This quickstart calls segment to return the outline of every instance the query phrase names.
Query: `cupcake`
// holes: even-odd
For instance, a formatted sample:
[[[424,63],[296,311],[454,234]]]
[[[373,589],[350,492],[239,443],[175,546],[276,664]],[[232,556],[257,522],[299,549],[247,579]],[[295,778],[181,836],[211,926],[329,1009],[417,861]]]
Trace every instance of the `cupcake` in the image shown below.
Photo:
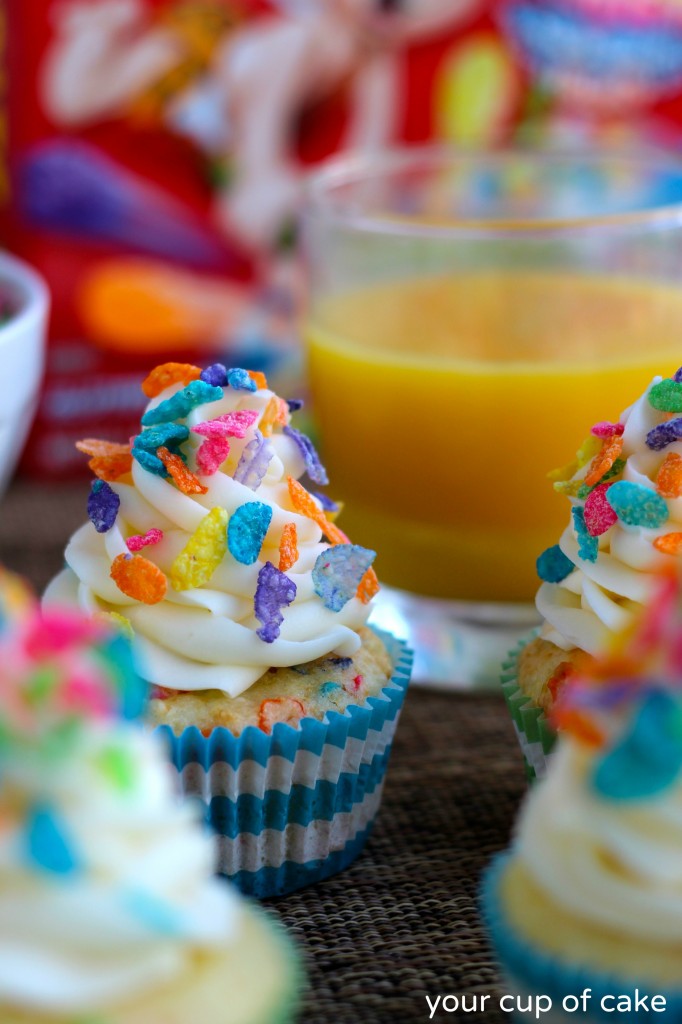
[[[682,1022],[682,979],[679,972],[682,939],[682,621],[679,579],[669,576],[635,631],[621,648],[595,663],[566,686],[553,711],[563,731],[545,778],[532,788],[522,809],[511,851],[497,857],[484,881],[484,914],[505,978],[505,986],[519,1017],[532,1017],[540,996],[546,1020],[640,1020],[652,1011],[652,998],[658,996],[654,1011],[665,1011],[667,1021]],[[646,1000],[635,1013],[635,993]]]
[[[147,688],[133,670],[128,642],[106,625],[69,609],[40,610],[24,600],[18,613],[4,577],[0,594],[0,688],[0,1019],[6,1024],[153,1024],[191,1024],[270,1024],[292,1020],[298,977],[298,963],[286,939],[262,912],[247,905],[233,888],[212,874],[212,840],[190,806],[177,803],[163,749],[157,738],[132,720],[140,713]]]
[[[246,891],[260,896],[279,894],[331,875],[351,862],[364,846],[378,808],[391,745],[409,675],[409,656],[401,644],[364,626],[378,585],[372,564],[376,553],[349,541],[334,521],[340,507],[324,493],[308,489],[327,486],[327,476],[311,441],[289,422],[300,402],[286,402],[268,389],[264,376],[215,364],[205,369],[173,362],[156,368],[142,384],[149,401],[140,432],[125,446],[90,439],[80,443],[96,476],[88,501],[88,520],[66,546],[66,568],[47,590],[46,604],[77,604],[91,615],[112,615],[131,635],[142,674],[151,686],[150,721],[162,730],[184,791],[201,797],[218,838],[218,868]]]
[[[682,415],[682,370],[671,379],[655,378],[644,394],[614,423],[600,421],[580,448],[574,462],[551,474],[555,489],[568,496],[572,507],[569,522],[558,544],[543,552],[536,563],[541,582],[535,603],[544,623],[538,635],[512,652],[503,677],[503,686],[531,776],[542,773],[556,736],[546,717],[568,678],[608,646],[620,631],[628,628],[653,595],[659,570],[677,561],[682,551]]]

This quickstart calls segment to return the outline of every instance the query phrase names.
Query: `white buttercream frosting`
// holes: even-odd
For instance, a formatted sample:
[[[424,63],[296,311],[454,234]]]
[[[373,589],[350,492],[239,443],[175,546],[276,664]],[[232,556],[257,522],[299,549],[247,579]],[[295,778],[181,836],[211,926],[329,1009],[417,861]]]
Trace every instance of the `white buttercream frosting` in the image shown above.
[[[68,568],[48,587],[45,602],[75,603],[88,612],[116,612],[129,620],[134,631],[141,672],[151,683],[175,690],[221,689],[235,697],[261,677],[269,667],[292,666],[335,652],[349,657],[361,646],[357,630],[366,621],[369,607],[353,596],[340,611],[330,611],[315,592],[311,573],[319,554],[330,546],[313,520],[293,510],[286,478],[299,478],[306,468],[297,443],[277,426],[267,442],[273,453],[264,478],[255,491],[232,478],[244,448],[253,439],[274,393],[264,388],[252,393],[225,387],[223,399],[196,407],[184,421],[190,429],[189,439],[182,446],[191,469],[207,489],[206,494],[185,495],[170,480],[154,475],[134,460],[131,481],[110,484],[121,500],[115,524],[107,533],[98,533],[89,521],[70,540],[65,555]],[[163,530],[163,541],[140,552],[168,575],[172,564],[208,512],[217,505],[231,515],[240,505],[256,501],[270,505],[273,515],[258,560],[250,566],[239,563],[228,552],[207,583],[194,589],[176,590],[170,585],[163,601],[149,606],[124,595],[109,574],[113,559],[127,552],[126,538],[156,528]],[[254,613],[254,599],[259,571],[267,560],[276,566],[282,530],[286,523],[295,523],[300,556],[286,574],[296,585],[296,598],[284,611],[280,634],[271,644],[256,635],[260,624]],[[196,468],[196,451],[205,439],[190,428],[235,410],[254,410],[259,415],[243,439],[230,438],[230,455],[216,474],[203,476]],[[150,402],[151,409],[181,389],[178,383]]]
[[[189,968],[197,950],[225,947],[238,938],[241,909],[230,888],[213,877],[213,848],[210,836],[200,827],[191,808],[176,803],[167,766],[154,737],[129,724],[91,724],[84,726],[74,754],[50,762],[3,764],[0,798],[0,1004],[61,1016],[96,1013],[160,987]],[[73,853],[75,869],[63,875],[39,868],[27,855],[26,816],[32,806],[48,807]],[[125,758],[131,784],[116,783],[107,770],[111,757]]]
[[[676,943],[682,942],[682,787],[673,784],[645,801],[612,801],[601,797],[587,778],[594,755],[570,737],[562,739],[547,775],[528,796],[518,823],[515,851],[539,886],[558,905],[587,922],[643,939]]]
[[[599,538],[599,552],[595,562],[580,557],[572,520],[561,537],[558,545],[576,567],[561,583],[542,583],[536,598],[536,605],[545,622],[542,636],[564,650],[579,648],[591,654],[597,654],[615,633],[629,625],[640,608],[650,600],[656,588],[657,572],[670,561],[670,556],[659,552],[652,544],[657,536],[682,531],[682,498],[666,499],[670,519],[657,529],[625,525],[620,519]],[[664,414],[652,407],[648,400],[649,388],[619,419],[624,425],[622,457],[626,463],[621,478],[656,490],[655,479],[667,453],[682,454],[682,441],[674,442],[661,451],[651,451],[645,443],[648,432],[666,419]],[[575,474],[574,480],[583,480],[589,469],[589,463]],[[572,505],[578,507],[584,503],[572,498]],[[656,376],[652,385],[662,380]]]

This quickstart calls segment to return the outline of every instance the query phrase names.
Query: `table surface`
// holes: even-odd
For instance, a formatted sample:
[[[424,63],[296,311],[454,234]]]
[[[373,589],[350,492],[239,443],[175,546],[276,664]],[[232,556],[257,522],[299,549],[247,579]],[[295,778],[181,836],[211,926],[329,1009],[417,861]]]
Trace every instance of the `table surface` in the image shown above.
[[[502,699],[497,695],[463,695],[418,689],[408,695],[392,753],[382,807],[373,834],[362,856],[344,874],[268,904],[271,912],[279,915],[304,952],[309,980],[300,1019],[307,1024],[410,1024],[430,1019],[425,996],[496,993],[497,974],[477,910],[479,875],[493,853],[505,847],[525,783],[521,756]],[[63,563],[63,547],[72,530],[84,521],[88,483],[50,485],[16,480],[0,504],[0,562],[25,576],[40,591]],[[493,997],[484,1013],[436,1013],[434,1021],[484,1021],[491,1024],[508,1020]]]

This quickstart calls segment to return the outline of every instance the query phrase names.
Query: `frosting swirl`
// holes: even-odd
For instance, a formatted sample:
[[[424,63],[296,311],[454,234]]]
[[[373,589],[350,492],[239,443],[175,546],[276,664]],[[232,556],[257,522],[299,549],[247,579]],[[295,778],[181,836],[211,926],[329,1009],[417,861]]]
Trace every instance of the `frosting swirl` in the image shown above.
[[[333,652],[350,657],[361,645],[357,630],[367,619],[368,607],[355,595],[334,611],[316,592],[313,571],[320,554],[329,548],[318,522],[294,508],[288,478],[298,479],[306,469],[305,450],[288,427],[286,405],[265,387],[252,391],[226,385],[219,399],[200,404],[180,418],[189,430],[180,452],[206,493],[185,493],[134,458],[131,473],[108,484],[120,502],[113,527],[100,533],[90,521],[73,535],[64,554],[68,568],[47,588],[46,603],[76,602],[89,613],[115,612],[130,620],[143,674],[150,683],[177,690],[220,689],[235,697],[252,684],[270,667],[289,666],[310,661]],[[125,595],[111,576],[112,563],[120,556],[129,557],[128,538],[161,529],[164,538],[142,553],[173,581],[173,566],[209,511],[219,508],[231,518],[238,509],[255,500],[270,509],[271,517],[256,561],[246,565],[227,552],[206,582],[182,590],[169,586],[163,600],[151,605]],[[295,597],[285,610],[278,636],[270,643],[260,638],[253,600],[264,563],[277,566],[283,531],[287,523],[295,526],[299,556],[286,574],[295,587]],[[201,473],[196,458],[206,435],[195,429],[203,423],[238,412],[252,412],[245,435],[229,437],[229,454],[215,472]],[[260,482],[248,478],[240,469],[255,444],[265,448],[267,466]],[[142,423],[163,402],[178,396],[183,385],[176,383],[151,400]],[[274,401],[283,412],[279,422],[270,422]],[[321,503],[311,496],[315,509],[324,517]]]
[[[656,587],[657,573],[670,562],[670,556],[654,548],[655,538],[682,530],[682,498],[664,498],[668,512],[668,519],[660,526],[631,525],[619,518],[599,537],[596,557],[593,561],[581,556],[580,539],[573,518],[558,542],[561,550],[576,568],[560,582],[543,582],[537,594],[536,605],[545,622],[542,635],[561,649],[569,650],[577,647],[591,654],[598,653],[613,634],[630,625],[638,611],[652,598]],[[649,388],[619,419],[624,424],[622,458],[626,462],[620,479],[657,492],[656,478],[666,456],[671,453],[682,455],[682,441],[674,441],[658,452],[647,447],[646,440],[650,431],[665,421],[665,415],[649,402],[651,387],[660,382],[662,378],[656,377]],[[577,484],[583,481],[589,470],[588,463],[572,475],[571,482]],[[571,495],[573,509],[583,509],[584,502]]]

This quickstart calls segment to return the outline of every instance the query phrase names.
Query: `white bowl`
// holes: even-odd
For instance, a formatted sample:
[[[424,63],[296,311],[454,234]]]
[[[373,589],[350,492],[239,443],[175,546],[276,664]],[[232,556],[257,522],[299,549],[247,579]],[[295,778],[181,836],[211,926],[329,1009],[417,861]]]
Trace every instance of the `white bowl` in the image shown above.
[[[44,367],[47,318],[49,307],[49,292],[43,279],[27,263],[0,251],[0,294],[8,296],[15,310],[8,322],[0,326],[0,497],[4,492],[21,454],[36,411]]]

